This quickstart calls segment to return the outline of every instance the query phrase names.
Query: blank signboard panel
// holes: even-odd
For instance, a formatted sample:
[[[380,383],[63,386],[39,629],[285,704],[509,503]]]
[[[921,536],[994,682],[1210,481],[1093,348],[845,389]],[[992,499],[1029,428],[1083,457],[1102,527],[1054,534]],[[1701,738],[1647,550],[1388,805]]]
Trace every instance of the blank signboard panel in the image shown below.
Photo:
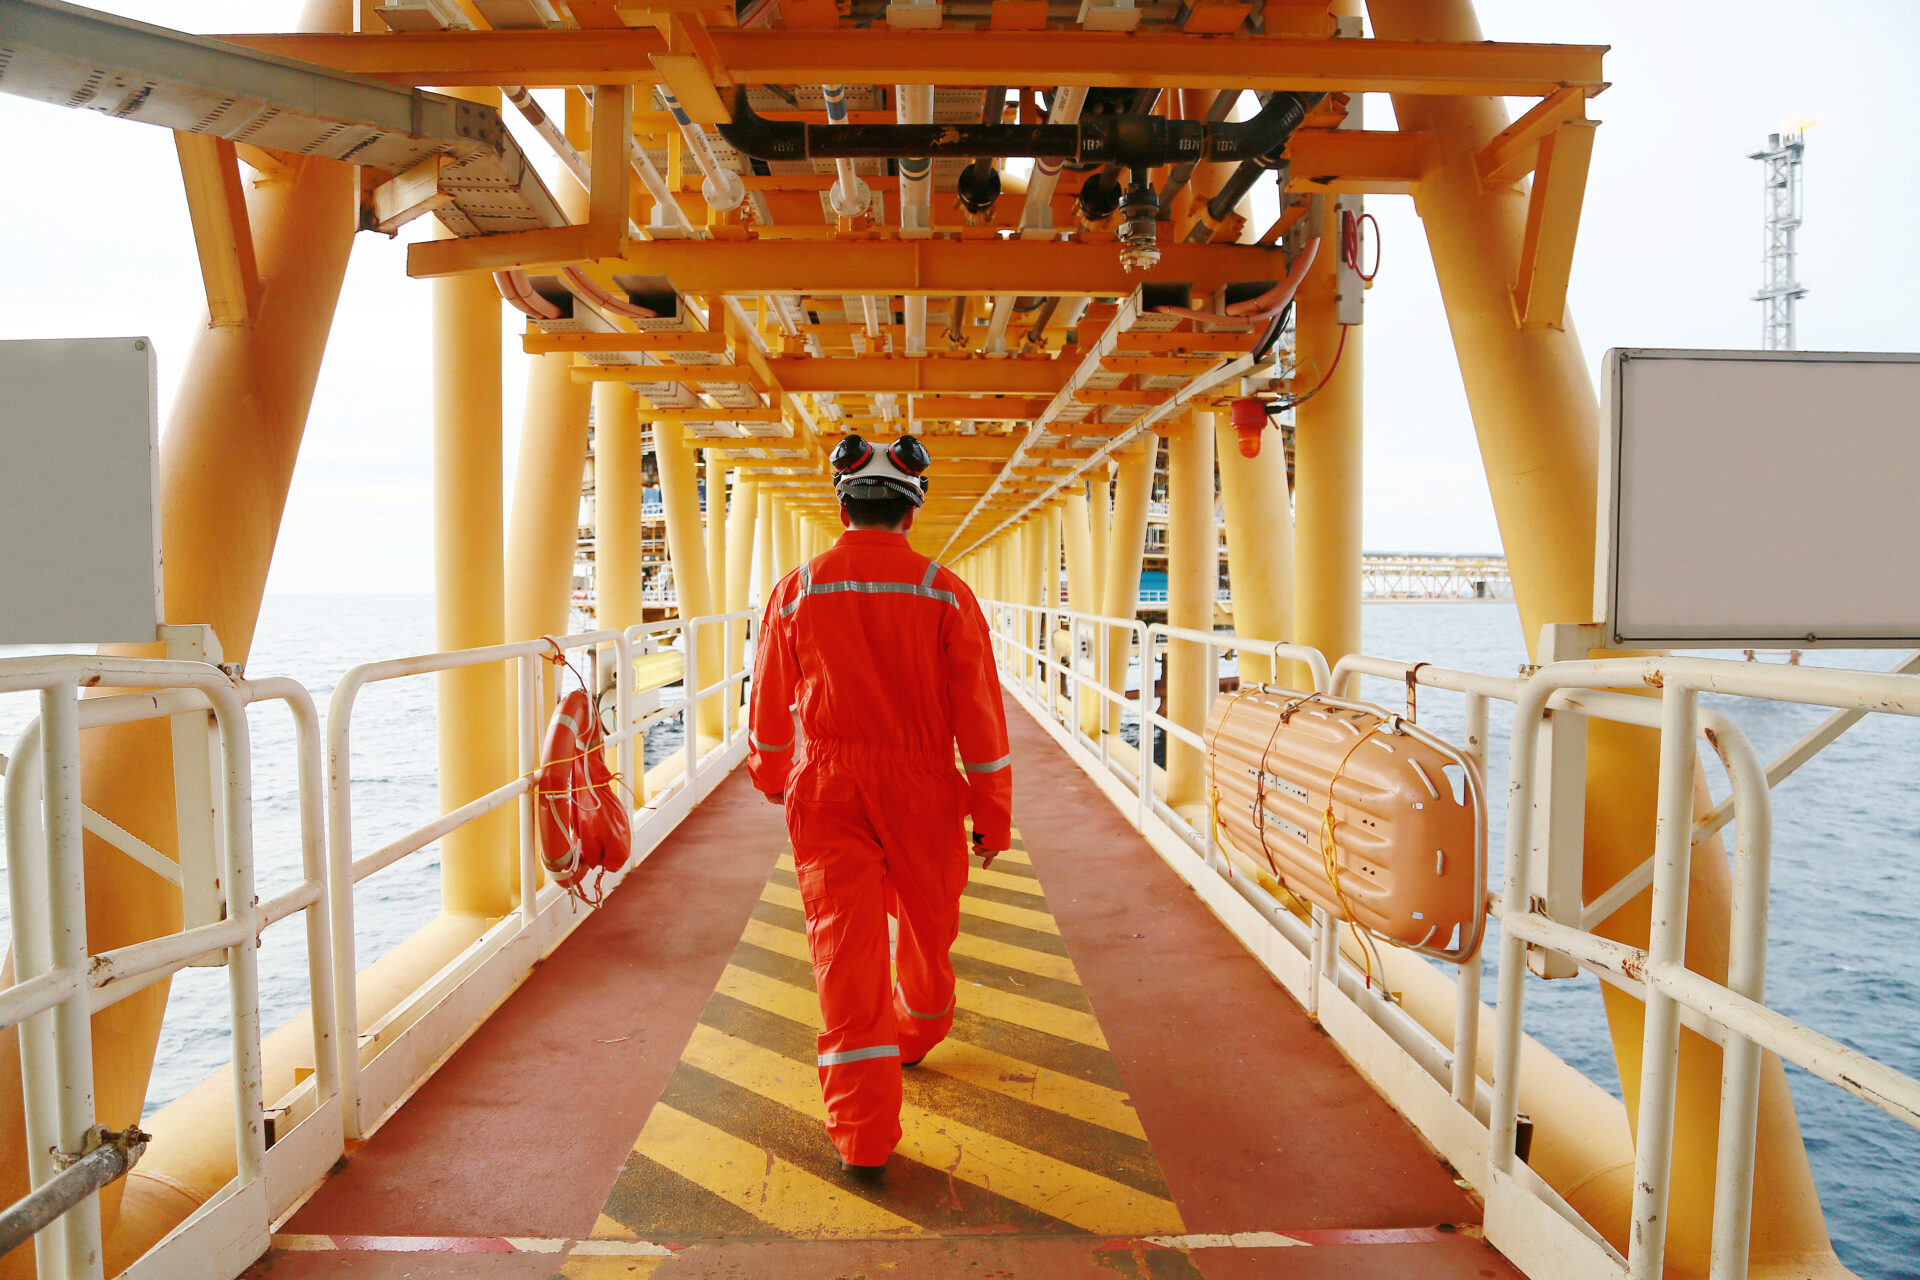
[[[156,451],[155,371],[150,341],[131,338],[0,341],[0,581],[0,643],[75,643],[153,640],[160,617],[159,548],[154,464]]]
[[[1615,350],[1606,359],[1597,603],[1614,645],[1652,647],[1894,646],[1920,641],[1920,572],[1914,557],[1916,513],[1920,510],[1920,355],[1900,354]]]

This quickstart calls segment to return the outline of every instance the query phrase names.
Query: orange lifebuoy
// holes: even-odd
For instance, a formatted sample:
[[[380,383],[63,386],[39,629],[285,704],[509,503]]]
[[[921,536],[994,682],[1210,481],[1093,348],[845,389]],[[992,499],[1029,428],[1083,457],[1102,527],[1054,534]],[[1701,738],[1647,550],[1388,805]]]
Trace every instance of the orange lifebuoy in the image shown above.
[[[603,735],[586,693],[576,689],[561,700],[551,719],[534,784],[542,864],[555,883],[589,902],[599,902],[592,894],[606,874],[617,873],[626,864],[630,851],[629,817],[614,788],[615,776],[604,760]],[[593,876],[593,889],[586,887],[589,875]]]

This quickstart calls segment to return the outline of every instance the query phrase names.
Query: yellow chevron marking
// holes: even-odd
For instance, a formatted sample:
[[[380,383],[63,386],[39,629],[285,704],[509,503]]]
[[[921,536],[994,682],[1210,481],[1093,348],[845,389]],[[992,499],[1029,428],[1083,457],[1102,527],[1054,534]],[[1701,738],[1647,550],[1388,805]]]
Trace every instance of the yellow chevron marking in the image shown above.
[[[557,1275],[565,1280],[644,1280],[652,1275],[667,1258],[656,1256],[572,1256],[565,1261]]]
[[[1185,1230],[1174,1204],[908,1103],[902,1106],[903,1137],[898,1151],[912,1159],[1093,1233],[1138,1235]],[[781,1055],[699,1025],[682,1060],[804,1114],[825,1119],[816,1071]],[[757,1216],[768,1217],[761,1204],[743,1206]],[[766,1155],[755,1151],[762,1165]]]
[[[1002,888],[1040,897],[1042,890],[1037,880],[1030,878],[1001,872],[990,868],[984,870],[974,865],[969,871],[969,883]],[[1000,863],[998,857],[994,865]]]
[[[602,1213],[597,1216],[596,1221],[590,1232],[589,1239],[600,1240],[610,1239],[629,1241],[638,1239],[637,1235],[630,1229],[607,1214]]]
[[[1122,1093],[950,1037],[924,1070],[946,1075],[975,1086],[1093,1124],[1144,1139],[1135,1111]],[[789,931],[750,920],[743,941],[798,958],[808,958],[804,939]],[[726,992],[771,1012],[817,1027],[816,1019],[802,1018],[792,1011],[818,1007],[804,992],[797,992],[798,1000],[785,994],[792,986],[768,979],[783,990],[758,998]],[[776,1008],[764,1003],[764,997],[780,998],[783,1007]]]
[[[951,949],[952,953],[992,963],[1027,974],[1079,985],[1077,972],[1068,958],[1003,943],[962,932]],[[803,960],[811,960],[803,933],[751,919],[742,940]]]
[[[969,883],[989,884],[1038,896],[1041,892],[1038,882],[1033,878],[993,870],[991,867],[985,869],[969,864]],[[778,868],[793,874],[795,867],[791,849],[781,855],[776,864]],[[1025,864],[1025,857],[1014,859],[1009,852],[995,857],[996,865],[1002,860],[1015,861]]]
[[[955,990],[958,1007],[1015,1025],[1072,1040],[1101,1049],[1108,1048],[1097,1019],[1091,1015],[962,981]],[[729,964],[716,990],[819,1030],[818,1002],[815,993]]]
[[[962,911],[986,919],[1058,935],[1059,930],[1050,914],[972,898],[963,898]],[[804,910],[802,899],[797,889],[769,882],[763,889],[761,895],[762,900],[795,910]]]
[[[859,1238],[924,1234],[916,1225],[843,1190],[719,1128],[660,1103],[652,1111],[634,1149],[768,1224],[773,1231],[793,1235]],[[802,1100],[798,1109],[824,1119],[816,1080],[811,1090],[811,1107]],[[696,1029],[694,1045],[701,1044],[701,1033],[724,1041],[728,1038],[702,1027]],[[692,1045],[683,1060],[698,1061]]]

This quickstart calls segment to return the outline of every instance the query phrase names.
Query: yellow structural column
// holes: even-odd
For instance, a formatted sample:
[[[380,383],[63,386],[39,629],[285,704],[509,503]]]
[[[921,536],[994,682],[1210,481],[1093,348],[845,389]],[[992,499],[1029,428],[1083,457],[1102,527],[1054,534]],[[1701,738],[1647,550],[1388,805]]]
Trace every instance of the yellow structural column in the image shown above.
[[[1171,626],[1211,632],[1219,567],[1218,536],[1215,522],[1214,435],[1208,424],[1190,422],[1169,437],[1168,620]],[[1176,640],[1169,643],[1166,682],[1168,719],[1195,734],[1201,733],[1211,700],[1208,654],[1205,644]],[[1177,810],[1191,805],[1196,813],[1206,797],[1204,752],[1167,735],[1167,804]]]
[[[1144,557],[1148,510],[1160,442],[1158,436],[1148,432],[1144,441],[1134,446],[1120,461],[1108,547],[1102,613],[1109,617],[1130,621],[1137,616],[1141,568]],[[1112,692],[1125,692],[1132,633],[1119,627],[1107,627],[1106,632],[1106,682]],[[1152,697],[1152,674],[1142,669],[1141,706],[1149,705]],[[1118,733],[1119,717],[1109,712],[1105,718],[1105,731]]]
[[[784,498],[774,498],[772,513],[773,566],[771,576],[774,583],[784,577],[797,566],[796,527],[789,505]]]
[[[601,382],[592,385],[595,450],[595,569],[596,627],[622,630],[643,620],[642,592],[643,584],[643,446],[637,394],[625,383]]]
[[[1092,561],[1092,546],[1086,488],[1077,484],[1069,487],[1063,510],[1064,547],[1068,582],[1069,607],[1076,613],[1097,612],[1100,604]],[[1099,709],[1097,697],[1083,691],[1081,695],[1080,730],[1090,735],[1098,731]],[[1071,661],[1084,666],[1081,648],[1093,641],[1093,633],[1076,626],[1071,628]]]
[[[1545,622],[1585,622],[1591,619],[1599,414],[1590,376],[1569,316],[1560,328],[1519,329],[1510,303],[1526,216],[1526,192],[1517,188],[1482,188],[1472,157],[1509,122],[1503,105],[1495,99],[1394,95],[1397,126],[1430,135],[1438,163],[1415,190],[1456,348],[1529,647]],[[1780,1062],[1768,1055],[1762,1073],[1751,1239],[1751,1268],[1758,1273],[1838,1274]],[[1652,847],[1656,782],[1654,734],[1595,721],[1589,732],[1584,876],[1590,898],[1643,862]],[[1666,1268],[1669,1276],[1705,1276],[1708,1271],[1720,1082],[1720,1049],[1691,1032],[1682,1032]],[[1717,838],[1695,846],[1688,895],[1687,966],[1713,980],[1725,979],[1731,871]],[[1377,37],[1391,40],[1478,42],[1483,38],[1469,0],[1374,0],[1368,5]],[[1629,1118],[1638,1111],[1644,1006],[1630,995],[1602,987]],[[1574,1205],[1625,1250],[1631,1178],[1614,1177],[1563,1189]],[[1648,940],[1649,897],[1644,893],[1597,928],[1604,935],[1642,948]],[[1556,1123],[1536,1110],[1535,1125]]]
[[[1229,583],[1233,600],[1233,621],[1235,634],[1267,640],[1293,639],[1293,526],[1286,475],[1285,452],[1278,432],[1265,433],[1261,453],[1251,460],[1240,456],[1237,437],[1226,414],[1212,414],[1228,552]],[[1268,654],[1258,646],[1240,651],[1239,668],[1243,684],[1269,682],[1276,678]]]
[[[1331,231],[1295,297],[1296,350],[1300,369],[1317,371],[1315,395],[1295,411],[1295,629],[1298,642],[1321,649],[1330,664],[1361,648],[1363,372],[1362,327],[1339,325],[1335,305],[1337,252]]]
[[[725,552],[725,606],[727,612],[745,611],[751,604],[751,571],[759,496],[757,481],[736,474],[732,500],[728,511]],[[728,668],[729,673],[739,672],[744,658],[747,623],[736,622],[731,625],[732,642],[729,647]]]
[[[714,614],[726,612],[729,597],[728,582],[728,538],[727,531],[728,505],[727,464],[724,451],[710,448],[704,450],[705,464],[706,508],[705,512],[706,556],[710,582],[709,596]]]
[[[642,551],[644,483],[642,434],[637,395],[628,384],[605,382],[592,384],[595,471],[594,536],[595,628],[620,631],[644,621],[643,591],[644,571]],[[635,803],[645,800],[645,769],[637,767],[630,782]]]
[[[1083,611],[1099,614],[1103,610],[1106,589],[1112,516],[1112,480],[1109,464],[1102,462],[1090,469],[1091,481],[1088,493],[1088,522],[1092,555],[1090,591]]]
[[[756,564],[757,592],[755,599],[762,602],[769,598],[777,576],[774,554],[774,501],[772,489],[756,483],[757,495],[756,535],[757,550],[755,557]]]
[[[679,618],[688,619],[714,613],[701,519],[694,448],[686,440],[683,427],[673,422],[655,422],[653,432]],[[704,687],[713,684],[719,677],[722,652],[718,627],[702,627],[698,647],[699,684]],[[718,743],[721,726],[721,702],[709,697],[697,712],[697,755]],[[687,696],[694,695],[694,653],[688,650]]]
[[[571,353],[548,353],[531,356],[507,534],[505,638],[511,641],[570,632],[572,580],[578,542],[581,491],[588,446],[588,416],[593,386],[573,380]],[[587,191],[569,173],[561,172],[555,192],[569,218],[584,220],[588,211]],[[543,692],[553,690],[555,671],[543,670]],[[542,707],[552,705],[543,695]]]
[[[500,296],[491,279],[483,273],[435,279],[432,283],[434,351],[434,527],[436,646],[443,650],[498,644],[506,637]],[[443,812],[463,805],[510,780],[519,771],[513,735],[513,672],[496,665],[438,673],[439,793]],[[515,814],[507,806],[447,835],[441,842],[442,904],[447,915],[495,918],[512,909],[517,881]],[[498,92],[482,90],[460,94],[498,106]]]

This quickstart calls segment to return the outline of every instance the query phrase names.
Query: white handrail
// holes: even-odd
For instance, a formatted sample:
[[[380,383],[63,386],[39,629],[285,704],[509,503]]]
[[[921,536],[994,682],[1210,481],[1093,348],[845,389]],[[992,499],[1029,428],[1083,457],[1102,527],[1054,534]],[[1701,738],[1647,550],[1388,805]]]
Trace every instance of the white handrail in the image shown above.
[[[1665,1204],[1671,1167],[1680,1025],[1724,1045],[1711,1280],[1745,1276],[1751,1213],[1761,1053],[1774,1052],[1914,1127],[1920,1127],[1920,1081],[1766,1007],[1764,978],[1772,829],[1769,785],[1866,713],[1920,716],[1920,681],[1911,661],[1887,673],[1665,657],[1558,663],[1517,678],[1355,655],[1313,668],[1317,691],[1342,688],[1361,675],[1465,695],[1467,756],[1484,773],[1489,702],[1515,703],[1503,890],[1488,909],[1502,924],[1491,1091],[1481,1088],[1475,1068],[1482,1023],[1479,957],[1458,969],[1452,1044],[1441,1043],[1388,1000],[1346,988],[1350,971],[1318,910],[1310,932],[1212,853],[1212,836],[1149,797],[1154,732],[1200,747],[1194,728],[1170,723],[1148,699],[1155,646],[1174,639],[1205,644],[1211,653],[1264,642],[1021,604],[988,602],[1004,681],[1096,778],[1122,777],[1135,824],[1197,889],[1196,865],[1178,861],[1183,849],[1260,909],[1265,925],[1257,936],[1227,921],[1267,964],[1275,941],[1301,954],[1309,976],[1303,988],[1288,982],[1312,1013],[1337,993],[1388,1036],[1391,1046],[1448,1089],[1450,1103],[1475,1121],[1463,1148],[1459,1123],[1430,1107],[1402,1108],[1499,1205],[1488,1212],[1489,1237],[1498,1246],[1513,1211],[1536,1214],[1524,1231],[1585,1255],[1596,1272],[1653,1280],[1663,1265]],[[1522,1017],[1529,945],[1560,955],[1647,1003],[1630,1256],[1622,1257],[1515,1156]],[[1532,883],[1538,728],[1549,711],[1660,730],[1662,762],[1659,837],[1647,861],[1580,907],[1577,920],[1552,919]],[[1082,689],[1124,704],[1107,686],[1104,643],[1093,666],[1053,655],[1054,619],[1067,628],[1076,657],[1087,628],[1130,628],[1141,656],[1138,764],[1129,769],[1079,730]],[[1685,886],[1693,844],[1731,818],[1735,824],[1729,966],[1726,982],[1716,982],[1684,966]],[[1842,712],[1769,768],[1728,715],[1696,702],[1701,691],[1831,707]],[[1595,935],[1591,929],[1652,886],[1656,926],[1645,950]],[[1723,763],[1730,797],[1697,823],[1692,812],[1695,742],[1705,740]],[[1578,875],[1580,848],[1562,849],[1557,824],[1545,824],[1545,862]],[[1069,724],[1054,693],[1063,680],[1071,695]],[[1542,1212],[1566,1225],[1540,1236]],[[1661,688],[1659,700],[1622,691]],[[1272,657],[1310,660],[1276,647]],[[1327,1022],[1338,1038],[1357,1033]]]
[[[306,915],[316,1072],[304,1091],[317,1113],[333,1102],[339,1083],[332,1065],[333,1001],[317,713],[304,688],[289,680],[240,680],[203,663],[60,655],[0,661],[0,692],[39,691],[42,715],[22,732],[6,778],[6,840],[17,982],[0,994],[0,1025],[19,1028],[30,1184],[41,1188],[57,1174],[61,1163],[98,1145],[92,1080],[91,1015],[212,952],[225,951],[230,977],[229,1019],[233,1042],[236,1173],[226,1204],[254,1206],[261,1235],[292,1199],[271,1193],[242,1195],[263,1182],[272,1164],[295,1170],[282,1183],[320,1176],[342,1150],[337,1125],[318,1139],[291,1143],[270,1161],[266,1143],[257,972],[258,939],[265,928],[293,913]],[[159,718],[194,710],[211,711],[220,742],[224,919],[94,955],[87,948],[79,738],[82,729]],[[295,722],[302,835],[302,881],[263,908],[253,890],[250,741],[245,706],[268,701],[286,702]],[[102,1275],[97,1191],[41,1232],[35,1243],[39,1276],[75,1280]],[[165,690],[80,699],[80,688],[98,686]],[[175,1234],[182,1239],[206,1216],[203,1209]]]

